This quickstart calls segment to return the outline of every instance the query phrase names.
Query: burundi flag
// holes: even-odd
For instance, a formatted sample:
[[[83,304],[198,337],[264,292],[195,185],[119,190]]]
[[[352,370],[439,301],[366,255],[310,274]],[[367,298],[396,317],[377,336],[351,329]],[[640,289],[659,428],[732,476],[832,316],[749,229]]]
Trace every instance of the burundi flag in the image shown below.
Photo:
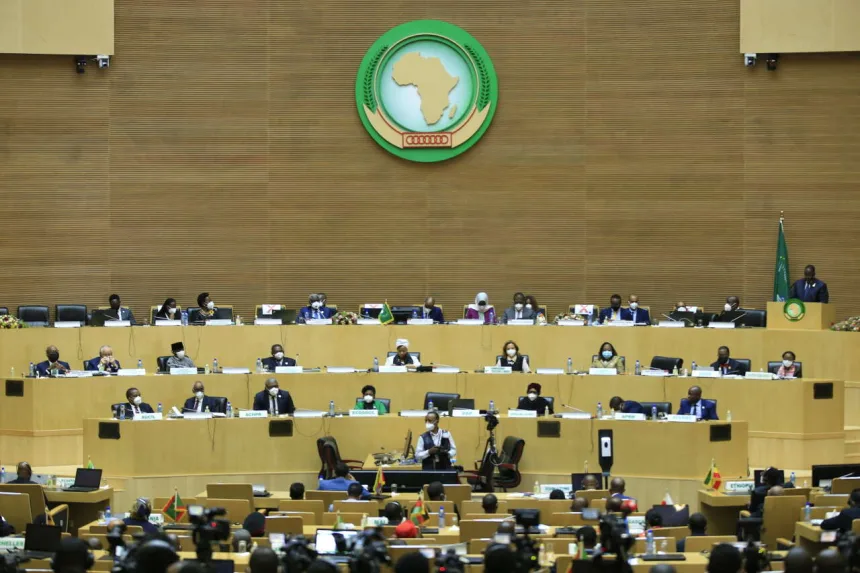
[[[784,231],[784,219],[780,217],[779,223],[777,249],[774,275],[773,300],[779,302],[787,301],[790,290],[789,273],[789,262],[787,246]]]
[[[374,485],[373,490],[376,495],[381,495],[383,488],[386,483],[385,477],[381,466],[379,466]]]
[[[429,514],[423,499],[423,490],[419,495],[418,499],[411,513],[411,519],[415,525],[420,527],[425,521],[429,519]]]
[[[382,324],[388,324],[394,321],[394,318],[391,309],[389,305],[386,300],[383,306],[382,310],[378,316],[379,320]]]
[[[186,515],[187,509],[184,503],[183,504],[177,489],[174,494],[167,502],[161,512],[175,522],[178,522]]]

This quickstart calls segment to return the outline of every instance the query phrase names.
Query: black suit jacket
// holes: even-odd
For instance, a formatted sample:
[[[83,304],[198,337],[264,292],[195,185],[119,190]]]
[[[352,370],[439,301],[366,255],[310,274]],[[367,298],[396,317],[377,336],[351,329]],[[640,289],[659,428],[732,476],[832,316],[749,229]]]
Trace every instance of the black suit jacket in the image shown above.
[[[736,374],[742,376],[747,372],[746,366],[735,359],[729,358],[728,365],[729,363],[729,374]],[[716,361],[710,365],[712,369],[716,371],[720,369],[720,365],[718,361]]]
[[[277,396],[279,414],[293,414],[295,410],[294,404],[289,392],[281,389]],[[269,411],[269,393],[264,390],[255,395],[253,403],[253,410]]]
[[[771,486],[765,485],[760,485],[755,487],[751,494],[749,509],[752,517],[763,517],[764,501]],[[781,485],[786,489],[790,489],[795,487],[791,482],[787,482]]]
[[[274,372],[276,366],[296,366],[296,361],[293,359],[285,356],[281,361],[277,361],[274,357],[270,357],[262,359],[262,364],[265,370],[270,372]]]
[[[154,413],[153,408],[147,403],[142,402],[139,406],[141,413]],[[129,417],[133,415],[134,409],[133,411],[134,405],[130,403],[126,403],[126,416]]]
[[[214,412],[218,411],[216,403],[212,397],[208,396],[204,396],[203,401],[203,406],[200,412],[205,412],[206,408],[209,408],[210,412]],[[195,406],[196,397],[191,397],[186,400],[183,409],[183,413],[186,411],[196,411]]]
[[[852,522],[856,519],[860,519],[860,507],[850,507],[843,510],[836,516],[825,520],[821,523],[821,530],[838,530],[842,532],[850,532],[852,529]]]

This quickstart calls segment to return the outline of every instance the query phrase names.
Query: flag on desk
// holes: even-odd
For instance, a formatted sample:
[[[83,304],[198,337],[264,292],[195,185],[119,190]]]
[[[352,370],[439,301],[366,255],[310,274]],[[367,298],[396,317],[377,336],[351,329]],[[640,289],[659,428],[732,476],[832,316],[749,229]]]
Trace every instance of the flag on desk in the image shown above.
[[[429,514],[423,499],[423,490],[422,490],[414,507],[413,507],[410,518],[415,525],[420,527],[423,523],[429,519]]]
[[[177,489],[174,494],[171,498],[170,498],[162,509],[162,513],[175,522],[179,522],[185,515],[187,511],[187,508],[181,499]]]
[[[380,323],[384,324],[388,324],[394,321],[394,318],[391,309],[389,305],[386,300],[383,307],[378,316]]]
[[[374,485],[373,490],[376,495],[381,495],[383,488],[386,483],[385,477],[381,466],[379,466]]]
[[[670,506],[675,504],[674,503],[673,499],[670,494],[670,493],[667,488],[665,493],[664,498],[662,502],[662,505],[666,506],[666,505]]]
[[[721,484],[721,476],[719,471],[713,459],[710,468],[703,484],[714,490],[718,490]]]
[[[779,222],[778,237],[776,259],[774,274],[773,301],[782,302],[787,301],[790,290],[789,273],[789,263],[787,247],[784,231],[784,220],[781,216]]]

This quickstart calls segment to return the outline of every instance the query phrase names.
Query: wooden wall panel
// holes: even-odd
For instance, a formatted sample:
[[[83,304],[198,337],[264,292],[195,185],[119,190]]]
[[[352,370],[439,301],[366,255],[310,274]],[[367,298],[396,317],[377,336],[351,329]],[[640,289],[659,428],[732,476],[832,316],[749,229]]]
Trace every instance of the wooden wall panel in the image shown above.
[[[387,298],[393,303],[413,303],[429,292],[453,311],[483,289],[502,307],[517,289],[533,293],[554,312],[574,302],[606,303],[611,292],[636,293],[656,311],[680,299],[716,309],[727,294],[738,294],[746,305],[763,307],[771,292],[777,216],[785,209],[793,276],[814,261],[838,303],[840,316],[860,311],[847,294],[858,278],[858,144],[860,124],[860,60],[856,54],[784,56],[777,73],[745,68],[737,52],[740,9],[736,0],[707,3],[672,0],[495,1],[323,0],[314,1],[214,0],[194,4],[116,0],[116,55],[110,70],[77,75],[69,58],[0,56],[0,207],[9,219],[0,228],[0,304],[79,302],[97,306],[116,290],[139,312],[170,295],[188,306],[202,289],[248,316],[257,302],[281,302],[298,307],[310,291],[324,290],[342,309]],[[488,49],[500,79],[500,105],[490,130],[476,147],[448,163],[429,165],[406,163],[380,150],[361,126],[354,104],[354,77],[364,51],[384,31],[404,21],[423,18],[446,19],[470,31]]]

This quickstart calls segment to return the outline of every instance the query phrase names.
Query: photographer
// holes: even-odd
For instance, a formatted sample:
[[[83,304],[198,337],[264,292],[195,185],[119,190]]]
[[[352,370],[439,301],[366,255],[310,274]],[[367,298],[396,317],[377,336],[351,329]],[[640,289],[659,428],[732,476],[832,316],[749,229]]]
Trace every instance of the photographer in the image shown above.
[[[425,417],[425,424],[427,431],[419,437],[416,450],[416,459],[422,462],[422,470],[448,470],[452,468],[451,459],[456,457],[456,445],[453,438],[449,432],[438,428],[439,414],[435,411],[429,411]]]

